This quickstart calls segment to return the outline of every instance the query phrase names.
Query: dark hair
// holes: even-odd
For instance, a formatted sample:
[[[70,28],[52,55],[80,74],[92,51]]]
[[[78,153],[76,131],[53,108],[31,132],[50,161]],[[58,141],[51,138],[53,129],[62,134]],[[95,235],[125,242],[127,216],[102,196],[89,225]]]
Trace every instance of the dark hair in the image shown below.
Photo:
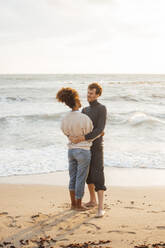
[[[88,89],[93,90],[91,89],[96,89],[96,94],[100,96],[101,96],[102,92],[102,89],[101,85],[100,85],[96,82],[92,83],[88,86]]]
[[[73,109],[76,105],[77,100],[80,103],[78,92],[74,89],[67,87],[68,88],[63,88],[60,90],[58,92],[56,96],[56,99],[60,102],[64,103],[68,106]],[[81,107],[81,104],[80,105]]]

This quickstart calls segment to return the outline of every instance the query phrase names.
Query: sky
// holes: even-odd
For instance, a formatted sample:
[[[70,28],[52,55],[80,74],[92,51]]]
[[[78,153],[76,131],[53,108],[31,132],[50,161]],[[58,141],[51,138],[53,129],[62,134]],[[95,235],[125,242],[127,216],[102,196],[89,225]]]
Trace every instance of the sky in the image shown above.
[[[165,17],[164,13],[165,7],[165,0],[37,0],[6,0],[0,2],[0,74],[13,73],[161,73],[165,73],[165,27],[164,29]]]

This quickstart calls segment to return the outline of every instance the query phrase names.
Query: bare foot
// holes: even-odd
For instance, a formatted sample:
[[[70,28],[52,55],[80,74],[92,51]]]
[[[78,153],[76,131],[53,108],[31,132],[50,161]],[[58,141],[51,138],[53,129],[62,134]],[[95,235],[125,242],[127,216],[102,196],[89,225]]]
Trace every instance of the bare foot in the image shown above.
[[[71,208],[69,209],[74,210],[76,209],[76,205],[71,205]]]
[[[88,208],[84,206],[81,206],[74,209],[77,211],[85,211],[90,210]]]
[[[91,207],[89,208],[97,206],[97,203],[95,202],[91,202],[91,201],[85,204],[86,207]]]
[[[95,217],[96,218],[102,218],[104,216],[105,212],[104,210],[98,210],[98,212]]]

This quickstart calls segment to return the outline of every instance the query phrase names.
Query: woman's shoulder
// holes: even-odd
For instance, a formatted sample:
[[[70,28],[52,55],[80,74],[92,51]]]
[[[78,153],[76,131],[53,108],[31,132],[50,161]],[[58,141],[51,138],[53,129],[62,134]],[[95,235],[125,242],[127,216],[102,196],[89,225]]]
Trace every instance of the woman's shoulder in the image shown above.
[[[85,113],[81,112],[77,112],[79,116],[83,119],[88,120],[86,119],[90,119]]]
[[[90,122],[88,123],[92,122],[89,116],[84,113],[81,113],[84,121],[86,122]]]
[[[78,118],[76,117],[87,118],[85,117],[86,115],[85,114],[79,111],[72,111],[68,113],[64,116],[67,118]]]

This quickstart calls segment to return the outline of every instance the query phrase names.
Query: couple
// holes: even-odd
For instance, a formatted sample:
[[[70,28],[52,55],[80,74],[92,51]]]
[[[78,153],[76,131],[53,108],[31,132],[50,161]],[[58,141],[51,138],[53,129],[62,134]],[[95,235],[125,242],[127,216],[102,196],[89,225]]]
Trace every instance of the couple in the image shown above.
[[[68,137],[69,141],[68,148],[69,170],[70,179],[69,186],[70,195],[71,201],[71,208],[77,210],[81,211],[89,209],[86,207],[93,207],[97,205],[96,199],[95,192],[96,191],[98,195],[98,211],[96,217],[103,217],[104,213],[103,199],[104,193],[106,189],[105,185],[103,161],[103,133],[105,125],[106,119],[106,110],[105,106],[101,104],[97,101],[98,97],[102,94],[102,87],[97,83],[91,83],[88,87],[87,99],[89,103],[89,107],[83,108],[82,113],[78,111],[81,106],[79,96],[77,91],[71,88],[63,88],[59,90],[56,96],[57,100],[64,103],[73,110],[62,119],[61,128],[64,134]],[[82,204],[82,198],[84,194],[85,181],[87,182],[90,195],[90,200],[84,207]]]

